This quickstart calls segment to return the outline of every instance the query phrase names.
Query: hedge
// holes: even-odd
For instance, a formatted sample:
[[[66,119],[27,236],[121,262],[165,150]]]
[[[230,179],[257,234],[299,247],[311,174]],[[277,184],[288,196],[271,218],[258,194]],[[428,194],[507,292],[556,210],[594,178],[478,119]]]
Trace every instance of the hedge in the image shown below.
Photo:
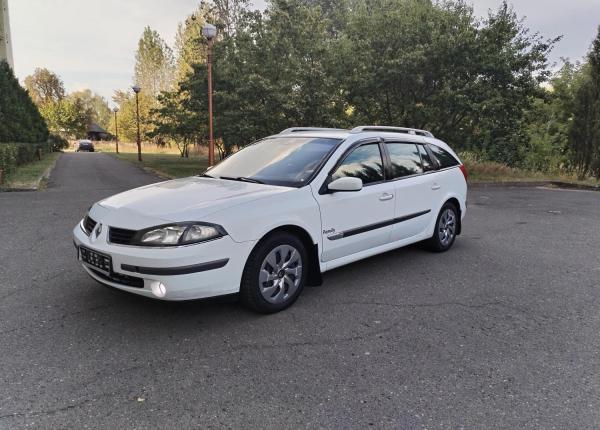
[[[0,143],[0,170],[3,170],[4,174],[7,175],[13,172],[16,167],[35,160],[40,149],[42,153],[50,152],[48,146],[44,144],[33,144],[11,143]]]

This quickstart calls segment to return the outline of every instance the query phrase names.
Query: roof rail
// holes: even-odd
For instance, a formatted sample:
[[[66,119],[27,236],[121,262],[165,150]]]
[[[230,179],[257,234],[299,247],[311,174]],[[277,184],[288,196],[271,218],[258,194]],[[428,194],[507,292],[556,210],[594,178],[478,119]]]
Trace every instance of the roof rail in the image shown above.
[[[396,133],[403,133],[407,134],[418,135],[428,137],[434,137],[432,133],[428,131],[419,129],[399,127],[381,126],[359,126],[352,129],[351,132],[352,134],[370,131],[376,131]]]
[[[279,133],[280,134],[285,134],[297,132],[324,131],[343,131],[348,132],[348,129],[330,128],[308,127],[292,127],[284,130]]]

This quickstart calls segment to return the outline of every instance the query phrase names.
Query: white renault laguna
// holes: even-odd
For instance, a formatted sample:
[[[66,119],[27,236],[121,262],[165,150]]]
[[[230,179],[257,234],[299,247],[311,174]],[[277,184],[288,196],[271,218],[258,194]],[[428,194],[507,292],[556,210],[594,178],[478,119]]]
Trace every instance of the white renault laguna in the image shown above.
[[[465,168],[451,149],[427,131],[393,127],[364,126],[349,130],[305,128],[292,128],[249,145],[200,176],[162,182],[121,193],[97,202],[73,232],[79,260],[88,274],[97,281],[132,293],[168,300],[184,300],[238,293],[244,304],[260,312],[275,312],[285,309],[297,299],[305,285],[320,284],[322,272],[371,256],[423,240],[435,251],[448,251],[461,229],[461,222],[466,212],[467,176]]]

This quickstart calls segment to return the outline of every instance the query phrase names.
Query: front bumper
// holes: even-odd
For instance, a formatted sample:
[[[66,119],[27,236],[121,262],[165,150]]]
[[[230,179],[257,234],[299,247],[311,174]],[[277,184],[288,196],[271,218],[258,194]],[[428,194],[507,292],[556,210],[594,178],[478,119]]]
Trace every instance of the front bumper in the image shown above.
[[[166,300],[188,300],[230,294],[238,292],[244,266],[255,242],[235,242],[228,236],[202,243],[187,246],[168,248],[147,248],[136,246],[120,245],[109,243],[107,239],[109,226],[104,226],[97,238],[94,231],[89,237],[78,224],[73,231],[78,258],[87,273],[98,282],[126,291],[144,296]],[[81,245],[94,251],[110,255],[112,260],[112,271],[108,275],[100,272],[82,262],[79,250]],[[164,286],[158,289],[159,283]]]

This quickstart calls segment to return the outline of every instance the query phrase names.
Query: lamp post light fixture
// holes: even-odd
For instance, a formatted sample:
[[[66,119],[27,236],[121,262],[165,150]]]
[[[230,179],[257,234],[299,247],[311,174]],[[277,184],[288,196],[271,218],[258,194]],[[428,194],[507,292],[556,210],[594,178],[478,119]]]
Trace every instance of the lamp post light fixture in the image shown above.
[[[139,86],[135,85],[131,87],[133,91],[134,91],[136,99],[136,111],[137,133],[137,143],[138,157],[138,161],[141,162],[142,161],[141,148],[140,126],[139,111],[139,100],[138,95],[141,89]]]
[[[119,110],[119,109],[116,105],[113,109],[115,122],[115,128],[116,148],[116,152],[118,155],[119,151],[119,146],[118,129],[117,114]]]
[[[208,162],[209,168],[213,166],[215,162],[213,130],[213,120],[212,91],[212,48],[214,39],[217,33],[217,27],[211,24],[207,23],[202,27],[202,34],[208,40],[207,59],[208,83],[208,100],[209,122],[209,157]]]

